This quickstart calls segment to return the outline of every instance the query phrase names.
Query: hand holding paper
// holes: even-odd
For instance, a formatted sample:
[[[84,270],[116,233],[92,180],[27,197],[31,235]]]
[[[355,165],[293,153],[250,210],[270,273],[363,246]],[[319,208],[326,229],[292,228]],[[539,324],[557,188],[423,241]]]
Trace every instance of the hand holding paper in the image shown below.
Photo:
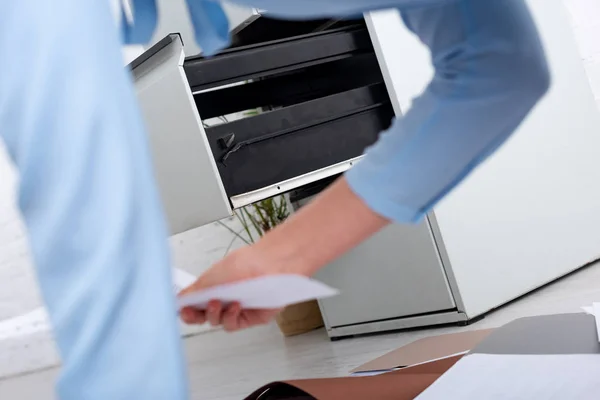
[[[253,257],[242,249],[240,253],[233,254],[216,264],[191,285],[182,291],[179,296],[179,302],[181,319],[188,324],[203,324],[207,322],[214,326],[222,325],[226,331],[235,331],[270,322],[284,306],[310,300],[334,295],[338,292],[319,282],[314,281],[302,275],[285,273],[284,271],[278,271],[271,265],[267,268],[263,262],[255,262]]]
[[[180,308],[189,306],[197,309],[206,310],[211,300],[219,300],[224,307],[234,303],[239,304],[242,309],[280,309],[293,304],[315,299],[328,297],[338,294],[336,290],[322,283],[303,276],[287,274],[265,276],[217,286],[204,290],[183,295],[178,299]]]

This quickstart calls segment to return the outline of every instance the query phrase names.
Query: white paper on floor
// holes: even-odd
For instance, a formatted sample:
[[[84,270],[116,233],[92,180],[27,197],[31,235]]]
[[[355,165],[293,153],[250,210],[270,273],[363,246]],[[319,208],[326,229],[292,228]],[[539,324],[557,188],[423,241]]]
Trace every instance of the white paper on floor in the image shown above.
[[[50,331],[51,329],[46,311],[42,306],[26,314],[8,319],[0,322],[0,341],[17,337],[31,335],[40,332]]]
[[[595,302],[590,306],[585,306],[581,307],[586,313],[594,316],[595,317],[596,325],[596,329],[599,342],[600,340],[600,304],[599,302]]]
[[[38,333],[51,331],[51,327],[45,307],[39,307],[25,314],[15,317],[0,321],[0,340],[4,340],[26,336]],[[173,288],[175,294],[192,283],[196,280],[195,276],[183,270],[174,267],[172,272]],[[189,329],[184,332],[184,334],[196,333],[198,331],[206,331],[209,327],[202,327],[204,328]]]
[[[223,303],[228,304],[238,301],[244,309],[278,309],[293,304],[315,299],[330,297],[336,295],[338,291],[322,283],[303,276],[287,274],[267,276],[218,286],[183,296],[179,300],[179,307],[191,306],[201,309],[205,309],[211,300],[219,300]]]
[[[565,399],[594,400],[600,398],[600,354],[554,355],[506,355],[472,354],[464,357],[420,395],[416,400],[449,400],[478,399],[495,400],[518,399],[549,399],[561,400]]]
[[[172,274],[173,284],[173,290],[176,295],[178,293],[182,290],[193,283],[197,278],[193,275],[181,269],[173,268]]]

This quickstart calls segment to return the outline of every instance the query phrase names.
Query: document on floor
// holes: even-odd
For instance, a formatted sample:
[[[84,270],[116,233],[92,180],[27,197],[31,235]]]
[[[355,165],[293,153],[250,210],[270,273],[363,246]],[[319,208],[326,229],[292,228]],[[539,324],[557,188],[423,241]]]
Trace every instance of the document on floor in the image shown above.
[[[510,355],[472,354],[464,357],[420,395],[416,399],[423,400],[485,399],[490,400],[521,399],[567,399],[590,400],[600,398],[600,354],[538,355]]]
[[[596,329],[599,342],[600,340],[600,302],[595,302],[590,306],[583,306],[582,308],[586,313],[591,315],[595,317],[596,325]]]
[[[172,268],[172,285],[174,293],[177,294],[182,290],[196,281],[197,277],[193,275],[188,272],[178,268]]]
[[[273,275],[217,286],[201,291],[188,294],[179,298],[179,307],[192,306],[201,309],[205,309],[211,300],[218,300],[225,304],[239,302],[244,309],[275,309],[310,300],[329,297],[336,295],[338,291],[322,283],[303,276],[285,274],[283,275]]]
[[[48,332],[52,330],[48,315],[46,311],[45,307],[41,306],[30,311],[24,314],[0,321],[0,341],[26,336],[42,332]],[[196,280],[195,276],[183,270],[177,268],[173,268],[172,273],[173,281],[172,286],[175,295]],[[186,327],[186,333],[192,330]],[[199,328],[195,328],[194,332],[199,331]],[[201,329],[204,331],[208,329]]]

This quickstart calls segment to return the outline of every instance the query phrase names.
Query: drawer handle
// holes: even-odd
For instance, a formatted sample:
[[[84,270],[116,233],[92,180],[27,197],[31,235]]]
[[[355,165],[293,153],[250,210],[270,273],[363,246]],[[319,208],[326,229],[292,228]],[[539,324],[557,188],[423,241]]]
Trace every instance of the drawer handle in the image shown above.
[[[230,148],[232,146],[235,139],[235,135],[234,133],[230,133],[218,139],[218,143],[221,148],[221,149],[226,150]]]
[[[231,155],[239,150],[243,147],[258,143],[267,140],[275,138],[309,128],[315,126],[320,125],[351,116],[360,114],[380,107],[389,102],[385,101],[358,108],[341,114],[336,114],[335,116],[324,118],[323,119],[289,128],[255,138],[246,140],[229,147],[226,153],[222,157],[220,161],[226,167],[226,161]],[[231,134],[227,137],[231,138],[230,145],[233,144],[234,134]],[[219,141],[219,142],[224,138],[220,138]]]

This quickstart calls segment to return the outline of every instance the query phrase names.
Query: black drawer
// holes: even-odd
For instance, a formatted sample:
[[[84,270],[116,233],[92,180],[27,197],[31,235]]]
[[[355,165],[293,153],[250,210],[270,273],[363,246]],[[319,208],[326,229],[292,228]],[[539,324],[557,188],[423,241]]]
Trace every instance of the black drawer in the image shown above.
[[[254,16],[235,35],[231,48],[211,58],[185,57],[184,45],[179,35],[172,33],[154,45],[129,65],[149,137],[155,174],[172,235],[230,216],[234,209],[283,193],[291,192],[293,198],[305,197],[344,172],[360,159],[366,147],[376,141],[379,133],[389,127],[394,113],[365,21],[343,21],[325,20],[302,22],[274,21]]]
[[[378,84],[351,90],[276,110],[253,117],[205,129],[226,191],[231,196],[242,194],[360,156],[366,147],[375,142],[380,131],[386,129],[393,114],[384,84]]]
[[[232,48],[210,58],[196,57],[187,58],[184,64],[184,68],[191,88],[193,92],[258,78],[351,57],[362,52],[372,52],[373,48],[366,28],[363,23],[347,27],[330,30],[252,45]]]
[[[261,114],[233,121],[204,128],[227,195],[233,197],[273,185],[359,157],[366,147],[376,142],[379,133],[389,127],[394,114],[368,31],[363,20],[326,23],[327,21],[307,22],[309,29],[319,26],[327,28],[323,31],[293,36],[262,43],[233,47],[212,58],[193,57],[185,59],[184,68],[200,117],[205,120],[251,109],[268,110]],[[287,31],[297,32],[299,26],[295,25]]]

